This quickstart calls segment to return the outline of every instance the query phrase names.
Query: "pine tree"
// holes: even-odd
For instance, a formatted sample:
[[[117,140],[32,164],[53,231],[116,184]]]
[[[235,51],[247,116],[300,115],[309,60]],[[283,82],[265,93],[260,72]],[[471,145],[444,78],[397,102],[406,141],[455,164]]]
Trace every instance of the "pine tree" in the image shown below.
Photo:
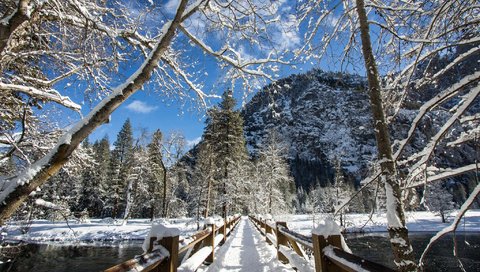
[[[108,193],[109,193],[111,184],[109,175],[110,159],[110,143],[107,135],[99,141],[96,141],[93,145],[94,155],[94,159],[97,164],[94,178],[94,182],[98,188],[96,202],[92,209],[92,217],[100,217],[104,215],[106,204],[111,197]]]
[[[162,134],[160,130],[156,130],[153,135],[151,141],[148,145],[148,162],[150,169],[151,176],[148,185],[150,196],[149,202],[150,204],[150,217],[152,221],[161,207],[161,216],[165,218],[166,206],[167,184],[167,173],[166,168],[163,161],[162,150]],[[163,191],[162,194],[159,192]]]
[[[112,151],[110,163],[109,176],[111,184],[112,202],[112,217],[117,218],[119,211],[123,208],[122,202],[126,202],[126,191],[128,180],[128,175],[131,168],[131,164],[133,157],[133,136],[131,124],[128,118],[117,135],[117,139],[114,143],[114,150]]]
[[[88,141],[88,139],[83,142],[82,147],[88,155],[92,158],[94,163],[85,167],[81,173],[81,188],[79,200],[76,210],[78,212],[86,210],[88,213],[89,217],[93,217],[98,209],[100,198],[100,187],[99,180],[95,177],[98,177],[99,168],[98,167],[99,163],[95,159],[93,147]]]
[[[221,207],[221,213],[224,217],[228,215],[229,205],[232,201],[232,192],[231,188],[238,185],[233,184],[231,174],[234,168],[246,161],[248,158],[243,131],[243,120],[239,111],[234,110],[236,103],[231,89],[223,93],[221,102],[219,106],[209,110],[208,117],[203,139],[206,145],[208,145],[212,154],[212,164],[216,170],[213,174],[214,186],[217,197],[215,200]]]

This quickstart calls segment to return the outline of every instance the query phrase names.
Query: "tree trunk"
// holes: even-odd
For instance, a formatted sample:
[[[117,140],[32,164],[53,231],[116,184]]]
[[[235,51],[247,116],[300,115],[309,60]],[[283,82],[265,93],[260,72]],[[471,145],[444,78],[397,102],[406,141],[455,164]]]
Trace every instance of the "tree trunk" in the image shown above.
[[[124,220],[123,224],[125,225],[126,224],[129,217],[132,205],[134,201],[133,179],[130,179],[127,186],[126,199],[126,205],[125,207],[123,220]]]
[[[162,212],[162,217],[165,218],[167,217],[167,187],[168,189],[167,182],[167,170],[164,164],[163,160],[161,161],[160,161],[163,172],[163,193]]]
[[[155,214],[155,206],[153,200],[150,206],[150,221],[153,222]]]
[[[4,51],[7,46],[11,36],[22,24],[29,20],[29,10],[30,0],[22,0],[17,3],[17,9],[12,15],[9,19],[6,24],[0,22],[0,55],[3,55]],[[0,18],[1,20],[5,18]]]
[[[207,194],[206,205],[205,209],[204,218],[207,218],[209,214],[209,210],[211,198],[212,184],[212,178],[209,172],[207,179],[208,179]],[[210,172],[212,168],[212,160],[213,159],[209,158],[209,162],[208,171]]]
[[[381,95],[379,76],[372,50],[368,21],[365,8],[364,0],[356,0],[356,7],[359,18],[362,46],[369,87],[370,99],[376,138],[379,159],[382,173],[381,177],[386,190],[387,202],[387,209],[388,229],[395,262],[400,271],[416,271],[417,267],[408,235],[408,231],[405,225],[405,217],[401,199],[401,193],[399,183],[396,177],[396,171],[393,159],[388,127],[384,113]]]
[[[30,193],[46,182],[49,178],[57,173],[60,169],[70,158],[73,152],[83,140],[99,126],[108,121],[110,115],[117,108],[128,98],[142,87],[144,83],[148,81],[159,62],[171,43],[179,24],[194,12],[183,16],[188,0],[182,0],[179,4],[176,15],[165,32],[159,39],[154,48],[139,70],[126,80],[124,84],[119,85],[113,93],[101,101],[92,111],[89,115],[75,124],[59,141],[57,145],[45,156],[33,164],[22,173],[14,179],[6,182],[0,194],[0,226],[6,221],[28,197]]]

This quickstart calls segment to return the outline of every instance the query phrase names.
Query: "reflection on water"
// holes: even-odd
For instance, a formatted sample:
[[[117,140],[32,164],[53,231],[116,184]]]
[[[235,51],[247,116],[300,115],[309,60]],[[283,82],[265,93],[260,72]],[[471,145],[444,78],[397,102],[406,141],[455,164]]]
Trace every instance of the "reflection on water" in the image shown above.
[[[15,258],[12,262],[0,264],[0,271],[12,271],[61,272],[100,271],[122,262],[142,253],[141,242],[137,242],[119,243],[101,246],[76,246],[54,245],[38,245],[30,244],[23,248],[22,253]]]
[[[387,233],[377,233],[373,234],[357,235],[351,234],[347,235],[346,240],[353,253],[372,261],[380,263],[393,268],[393,256],[391,251]],[[453,255],[453,235],[448,235],[435,243],[427,257],[425,263],[425,271],[461,271],[458,261]],[[466,271],[480,271],[480,233],[459,233],[456,237],[459,260],[461,261]],[[423,250],[429,242],[434,233],[410,233],[410,238],[417,260],[419,259]]]

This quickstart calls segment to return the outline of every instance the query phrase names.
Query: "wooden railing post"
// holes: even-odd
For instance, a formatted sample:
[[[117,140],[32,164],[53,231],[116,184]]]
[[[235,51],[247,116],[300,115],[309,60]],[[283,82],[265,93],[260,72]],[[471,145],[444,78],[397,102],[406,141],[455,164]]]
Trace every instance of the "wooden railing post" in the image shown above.
[[[280,251],[280,247],[281,245],[289,247],[288,246],[288,238],[283,235],[279,230],[281,226],[285,227],[287,226],[286,222],[276,222],[277,244],[276,246],[277,250],[277,259],[283,263],[287,263],[289,262],[287,257],[283,255]]]
[[[162,272],[176,272],[177,270],[178,262],[179,246],[179,236],[177,235],[178,236],[169,237],[165,237],[161,239],[158,243],[166,249],[168,250],[170,255],[167,261],[163,262],[159,265],[155,271]]]
[[[265,222],[265,236],[267,243],[271,245],[272,243],[268,237],[268,234],[271,233],[272,233],[272,229],[268,223],[268,219],[266,219]]]
[[[214,224],[215,223],[207,225],[211,228],[211,231],[210,235],[206,238],[205,243],[206,241],[206,246],[210,246],[212,247],[212,251],[210,255],[206,258],[206,262],[211,263],[214,261],[214,257],[215,245],[214,243],[216,230],[216,225]]]
[[[323,235],[320,235],[313,233],[312,234],[313,249],[314,255],[315,267],[315,271],[318,272],[337,271],[338,269],[330,262],[325,258],[323,251],[324,248],[330,245],[337,247],[341,249],[342,248],[341,243],[341,235],[331,235],[325,238]]]
[[[266,228],[266,219],[262,219],[261,222],[261,230],[262,228],[265,232]]]
[[[224,220],[224,223],[222,227],[222,231],[223,235],[222,244],[224,244],[226,240],[227,234],[227,227],[229,223],[230,222],[228,218]]]

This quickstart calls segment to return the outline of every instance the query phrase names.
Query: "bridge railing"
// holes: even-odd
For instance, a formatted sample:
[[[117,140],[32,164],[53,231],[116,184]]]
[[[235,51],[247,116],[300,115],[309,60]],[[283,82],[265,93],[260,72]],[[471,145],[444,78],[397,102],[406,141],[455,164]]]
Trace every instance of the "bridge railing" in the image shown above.
[[[206,228],[185,239],[179,240],[179,235],[164,236],[163,238],[151,237],[147,251],[141,255],[105,270],[105,272],[147,271],[164,272],[187,271],[194,271],[204,262],[210,263],[214,261],[215,248],[226,241],[227,237],[238,223],[241,216],[231,216],[225,220],[221,226],[217,226],[214,221],[206,222],[205,226]]]
[[[311,237],[306,236],[288,229],[286,222],[274,222],[269,218],[261,218],[257,216],[248,216],[263,236],[265,236],[267,243],[274,244],[277,250],[277,258],[284,263],[289,263],[299,271],[320,271],[324,272],[335,271],[359,271],[361,268],[363,271],[382,272],[396,271],[388,267],[370,261],[355,255],[344,250],[344,246],[342,244],[343,238],[341,234],[337,235],[330,235],[326,236],[313,233]],[[313,265],[309,256],[313,255]]]

